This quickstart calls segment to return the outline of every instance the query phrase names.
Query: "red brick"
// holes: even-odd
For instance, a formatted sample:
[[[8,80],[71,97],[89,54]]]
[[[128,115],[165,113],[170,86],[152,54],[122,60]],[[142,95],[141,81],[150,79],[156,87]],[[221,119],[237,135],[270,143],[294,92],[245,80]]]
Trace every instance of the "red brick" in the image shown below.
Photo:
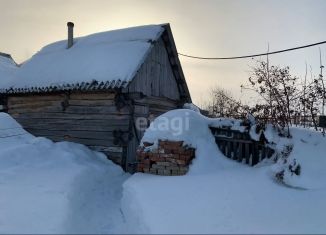
[[[182,160],[186,160],[186,155],[182,154],[181,153],[179,159]]]
[[[151,163],[152,162],[148,159],[145,159],[141,162],[147,165],[150,165]]]
[[[160,158],[158,156],[154,155],[155,156],[152,156],[150,160],[153,161],[158,162],[156,161],[160,161]]]
[[[193,148],[189,148],[191,149],[186,149],[185,154],[190,155],[194,155],[194,151],[195,152]]]
[[[166,158],[166,161],[170,163],[174,163],[177,164],[177,160],[179,159],[171,158]]]
[[[164,149],[164,153],[168,154],[172,154],[173,152],[173,150],[168,149]]]
[[[164,147],[168,141],[160,140],[158,142],[159,147]]]
[[[170,154],[162,153],[161,153],[158,155],[162,158],[168,158]]]
[[[159,165],[164,166],[168,166],[171,164],[168,162],[158,162],[155,164]]]
[[[186,165],[186,161],[184,160],[177,160],[177,163],[180,165]]]
[[[174,141],[172,142],[173,141],[169,142],[169,145],[172,145],[176,147],[181,147],[183,145],[183,141]]]

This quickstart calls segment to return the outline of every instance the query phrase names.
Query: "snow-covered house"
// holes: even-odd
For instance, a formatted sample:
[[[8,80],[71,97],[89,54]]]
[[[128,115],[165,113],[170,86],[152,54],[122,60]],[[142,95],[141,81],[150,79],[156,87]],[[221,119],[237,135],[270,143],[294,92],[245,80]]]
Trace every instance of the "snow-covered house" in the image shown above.
[[[164,112],[181,106],[187,102],[192,102],[183,72],[179,61],[175,44],[169,24],[141,26],[93,34],[85,37],[73,38],[73,23],[68,23],[68,40],[56,42],[44,47],[30,59],[18,67],[8,56],[0,55],[0,104],[27,130],[37,136],[44,136],[56,141],[66,140],[84,144],[93,149],[104,152],[109,158],[123,166],[126,170],[131,171],[135,162],[135,151],[143,134],[136,124],[137,117],[154,117]]]

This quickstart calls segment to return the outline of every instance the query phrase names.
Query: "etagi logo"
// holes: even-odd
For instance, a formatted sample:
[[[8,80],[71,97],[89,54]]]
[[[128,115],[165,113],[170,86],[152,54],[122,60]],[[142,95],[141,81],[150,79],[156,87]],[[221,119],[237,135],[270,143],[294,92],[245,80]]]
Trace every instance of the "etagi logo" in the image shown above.
[[[189,112],[185,112],[181,114],[183,115],[182,116],[172,117],[167,117],[165,116],[156,118],[155,121],[153,115],[151,115],[147,118],[143,117],[138,117],[135,122],[136,128],[140,131],[144,131],[148,129],[152,131],[157,131],[168,132],[175,136],[181,135],[187,131],[189,131],[190,126],[189,122],[190,118],[189,116],[190,116]]]

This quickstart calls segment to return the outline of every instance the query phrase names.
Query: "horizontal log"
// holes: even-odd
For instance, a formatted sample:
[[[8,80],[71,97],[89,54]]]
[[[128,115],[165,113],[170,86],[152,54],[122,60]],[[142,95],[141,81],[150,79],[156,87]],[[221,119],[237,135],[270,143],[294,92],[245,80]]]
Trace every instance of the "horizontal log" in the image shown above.
[[[42,101],[34,100],[34,102],[26,102],[17,104],[9,103],[8,101],[8,108],[13,110],[14,109],[23,109],[40,108],[45,108],[51,106],[59,106],[62,110],[62,105],[60,104],[64,101],[59,100],[57,101]]]
[[[48,131],[60,131],[67,132],[74,131],[78,131],[105,132],[112,132],[115,130],[120,130],[126,132],[130,131],[129,130],[129,125],[100,125],[94,126],[96,125],[90,125],[88,126],[75,124],[77,125],[69,124],[41,124],[21,123],[24,129],[27,129],[35,131],[35,130]]]
[[[82,106],[75,106],[69,105],[64,112],[65,113],[84,114],[129,114],[130,112],[129,108],[128,107],[124,107],[119,110],[117,110],[116,106],[103,106],[99,107],[87,106],[88,107]]]
[[[59,112],[71,114],[115,114],[119,115],[124,114],[129,114],[130,112],[129,108],[127,107],[123,107],[123,108],[119,110],[114,106],[69,106],[64,109],[66,110],[64,110],[62,105],[60,104],[61,105],[35,108],[27,108],[13,109],[9,109],[9,112],[13,114],[16,113],[39,113],[43,112],[52,113],[57,113]]]
[[[69,105],[80,106],[114,106],[115,104],[114,100],[113,99],[101,100],[85,100],[69,99],[68,102]]]
[[[123,146],[121,145],[115,145],[112,140],[104,140],[96,139],[80,138],[72,137],[68,138],[61,135],[57,136],[50,133],[49,132],[46,136],[44,133],[40,134],[36,133],[32,133],[33,135],[42,137],[49,138],[50,140],[58,142],[59,141],[65,141],[77,143],[82,144],[88,146],[94,146],[98,145],[103,146]]]
[[[42,129],[30,128],[26,128],[27,131],[33,134],[40,136],[46,136],[51,135],[58,136],[62,136],[68,139],[71,138],[82,138],[100,140],[114,140],[113,131],[108,132],[98,131],[89,131],[79,130],[52,130]],[[128,135],[126,131],[125,132],[126,133],[124,136],[126,140]]]
[[[8,99],[8,104],[10,105],[30,103],[44,101],[61,101],[66,99],[68,95],[64,94],[54,94],[52,95],[32,95],[14,96],[9,96]]]
[[[30,112],[22,113],[10,111],[8,113],[11,115],[15,118],[30,118],[47,119],[45,118],[52,119],[78,119],[80,120],[89,119],[93,120],[94,119],[100,120],[104,119],[108,120],[109,119],[129,119],[130,115],[129,114],[119,113],[113,113],[97,114],[89,113],[85,114],[81,113],[81,114],[72,113],[52,112],[54,113],[48,112]]]
[[[106,93],[99,93],[93,92],[95,93],[71,93],[69,97],[70,99],[81,100],[110,100],[115,98],[115,93],[108,92]]]
[[[42,119],[61,119],[82,120],[112,120],[116,119],[120,120],[121,119],[129,119],[131,115],[127,114],[118,114],[120,115],[112,114],[82,114],[62,113],[48,113],[44,112],[40,113],[25,113],[9,112],[9,114],[13,116],[12,117],[16,119],[21,118],[35,119],[35,121]]]
[[[63,119],[46,119],[42,118],[37,120],[29,118],[16,118],[16,121],[23,125],[58,125],[73,125],[88,126],[86,127],[93,126],[101,126],[105,127],[112,126],[129,126],[129,119],[120,119],[104,120],[106,119],[100,120],[83,120]]]
[[[166,98],[159,98],[147,97],[142,99],[136,100],[135,99],[135,104],[139,104],[141,105],[145,104],[150,106],[154,106],[158,105],[165,106],[171,108],[176,108],[177,106],[177,102],[175,101],[170,100]]]
[[[51,105],[41,106],[29,106],[17,108],[9,108],[9,112],[12,113],[39,113],[46,112],[50,113],[57,112],[62,112],[64,111],[64,107],[62,106],[61,101],[60,103]]]
[[[122,147],[110,146],[111,147],[105,146],[87,146],[91,149],[95,151],[103,152],[112,153],[110,154],[117,153],[121,154],[123,152],[123,148]]]

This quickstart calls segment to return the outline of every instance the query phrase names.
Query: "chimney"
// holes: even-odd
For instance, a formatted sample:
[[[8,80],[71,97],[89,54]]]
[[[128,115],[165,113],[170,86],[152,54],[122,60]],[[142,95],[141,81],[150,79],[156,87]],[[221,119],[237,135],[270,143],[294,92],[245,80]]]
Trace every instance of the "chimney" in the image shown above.
[[[67,24],[68,30],[68,34],[67,49],[68,49],[73,46],[73,39],[74,41],[73,37],[73,33],[74,23],[72,22],[68,22]]]

